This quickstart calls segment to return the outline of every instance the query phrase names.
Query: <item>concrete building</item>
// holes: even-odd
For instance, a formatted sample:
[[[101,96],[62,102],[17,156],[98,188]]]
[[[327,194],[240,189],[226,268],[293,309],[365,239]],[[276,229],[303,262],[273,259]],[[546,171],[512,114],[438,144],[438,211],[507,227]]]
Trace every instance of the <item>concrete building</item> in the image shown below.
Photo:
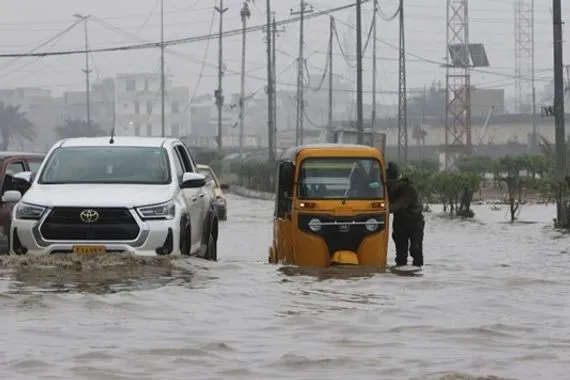
[[[161,111],[161,79],[160,74],[150,73],[136,73],[134,74],[118,74],[115,79],[115,104],[117,135],[151,136],[161,136],[162,132]],[[189,89],[185,87],[173,87],[171,77],[167,76],[165,86],[165,136],[180,137],[188,135],[190,130],[190,122]]]
[[[504,89],[486,89],[473,87],[471,90],[471,113],[472,117],[486,117],[491,109],[494,115],[501,115],[506,113],[505,102],[505,93]]]
[[[473,149],[476,154],[495,156],[500,156],[508,154],[515,154],[530,153],[532,145],[532,134],[533,124],[532,115],[526,114],[509,114],[493,115],[489,118],[489,122],[485,128],[486,115],[479,117],[473,117],[471,130]],[[440,118],[408,118],[408,151],[410,157],[425,156],[437,158],[439,150],[445,143],[445,121]],[[392,120],[379,120],[378,132],[386,133],[386,154],[392,157],[397,154],[398,135],[397,124],[395,126]],[[554,142],[554,118],[537,117],[537,133],[550,142]],[[414,127],[422,124],[423,134],[414,133]]]
[[[115,100],[114,81],[112,78],[106,78],[98,82],[94,83],[90,91],[90,99],[89,103],[90,119],[92,123],[97,125],[104,130],[110,132],[114,125]],[[86,95],[85,91],[68,91],[63,93],[61,100],[62,106],[62,115],[63,119],[79,119],[85,121],[87,120],[87,110]]]
[[[190,115],[191,127],[189,137],[193,144],[203,144],[208,147],[217,147],[216,138],[218,134],[218,112],[212,97],[207,95],[196,98],[190,106]],[[249,147],[258,147],[265,138],[267,130],[265,104],[258,99],[247,99],[246,104],[244,126],[244,146]],[[222,119],[222,145],[225,147],[239,147],[239,95],[235,94],[230,94],[226,103],[223,108]],[[259,132],[264,128],[265,132]]]
[[[195,98],[190,107],[190,120],[191,126],[190,131],[190,135],[197,136],[215,136],[216,132],[212,129],[212,125],[210,124],[211,116],[215,109],[211,95],[203,95]]]

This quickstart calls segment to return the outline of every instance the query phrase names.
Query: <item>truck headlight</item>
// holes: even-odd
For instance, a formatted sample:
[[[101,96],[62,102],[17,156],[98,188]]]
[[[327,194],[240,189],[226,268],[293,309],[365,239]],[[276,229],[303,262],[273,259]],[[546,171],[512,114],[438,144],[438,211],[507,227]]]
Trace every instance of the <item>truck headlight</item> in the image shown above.
[[[16,219],[25,220],[39,220],[44,214],[47,208],[42,206],[36,205],[21,202],[16,205],[14,212]]]
[[[316,218],[309,220],[308,227],[312,230],[310,231],[316,232],[320,231],[322,227],[322,224],[320,220]]]
[[[167,202],[159,204],[143,206],[136,209],[142,220],[156,219],[165,219],[169,220],[174,218],[175,214],[175,206],[173,200]]]
[[[365,223],[365,227],[369,232],[373,232],[377,230],[380,223],[375,219],[373,218],[369,218]]]

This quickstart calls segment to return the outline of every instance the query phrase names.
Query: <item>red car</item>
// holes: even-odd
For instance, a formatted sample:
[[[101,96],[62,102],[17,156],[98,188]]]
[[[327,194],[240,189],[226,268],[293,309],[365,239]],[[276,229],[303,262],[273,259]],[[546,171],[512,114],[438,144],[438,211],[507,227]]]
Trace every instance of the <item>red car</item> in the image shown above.
[[[29,187],[29,182],[12,177],[16,174],[24,172],[29,172],[36,173],[45,158],[45,154],[36,153],[14,152],[0,152],[0,184],[1,188],[0,211],[0,254],[8,254],[8,237],[10,229],[11,219],[11,213],[17,201],[18,197],[14,197],[13,191],[18,191],[22,195],[26,192]]]

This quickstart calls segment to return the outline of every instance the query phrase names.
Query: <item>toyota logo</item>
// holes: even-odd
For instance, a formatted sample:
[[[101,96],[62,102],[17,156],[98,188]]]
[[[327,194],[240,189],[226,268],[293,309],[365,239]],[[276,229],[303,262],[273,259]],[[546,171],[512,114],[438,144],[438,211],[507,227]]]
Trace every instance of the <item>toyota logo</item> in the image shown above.
[[[96,222],[99,218],[100,217],[98,212],[94,210],[90,209],[86,210],[83,210],[79,215],[81,220],[85,223],[92,223]]]

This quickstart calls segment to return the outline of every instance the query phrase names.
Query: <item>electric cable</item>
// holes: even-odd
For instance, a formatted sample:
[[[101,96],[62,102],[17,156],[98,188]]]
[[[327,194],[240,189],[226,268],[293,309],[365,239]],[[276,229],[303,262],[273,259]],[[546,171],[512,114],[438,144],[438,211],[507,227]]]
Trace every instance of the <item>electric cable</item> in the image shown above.
[[[32,53],[45,46],[51,43],[55,43],[62,37],[68,33],[80,23],[84,20],[77,20],[69,26],[47,40],[41,43],[35,47],[28,51]],[[0,66],[0,70],[4,70],[14,63],[20,59],[19,57],[15,57],[14,59],[9,62],[5,63],[4,65]],[[28,66],[38,61],[39,57],[31,62],[26,63],[15,70],[16,72],[20,69]]]
[[[398,17],[401,11],[401,4],[399,5],[393,15],[389,17],[387,17],[380,7],[379,1],[375,0],[376,4],[376,12],[378,12],[383,20],[389,22],[393,21],[396,17]]]
[[[92,53],[140,50],[161,47],[162,45],[167,46],[172,46],[219,38],[220,33],[211,33],[206,35],[168,40],[161,42],[151,42],[113,47],[84,50],[67,50],[51,52],[10,53],[0,54],[0,58],[44,57],[49,56],[85,54],[87,52],[94,52]],[[307,19],[315,18],[327,15],[354,7],[356,3],[351,4],[309,14],[304,16]],[[290,18],[274,22],[276,26],[288,25],[300,21],[300,16]],[[242,28],[231,30],[221,33],[222,37],[229,37],[239,35],[243,32]],[[247,33],[263,30],[267,25],[263,24],[245,28]],[[371,0],[361,0],[361,3],[365,3]]]
[[[137,30],[135,33],[138,34],[144,29],[151,18],[154,14],[159,5],[161,0],[156,0],[154,5],[151,11],[145,20]]]

